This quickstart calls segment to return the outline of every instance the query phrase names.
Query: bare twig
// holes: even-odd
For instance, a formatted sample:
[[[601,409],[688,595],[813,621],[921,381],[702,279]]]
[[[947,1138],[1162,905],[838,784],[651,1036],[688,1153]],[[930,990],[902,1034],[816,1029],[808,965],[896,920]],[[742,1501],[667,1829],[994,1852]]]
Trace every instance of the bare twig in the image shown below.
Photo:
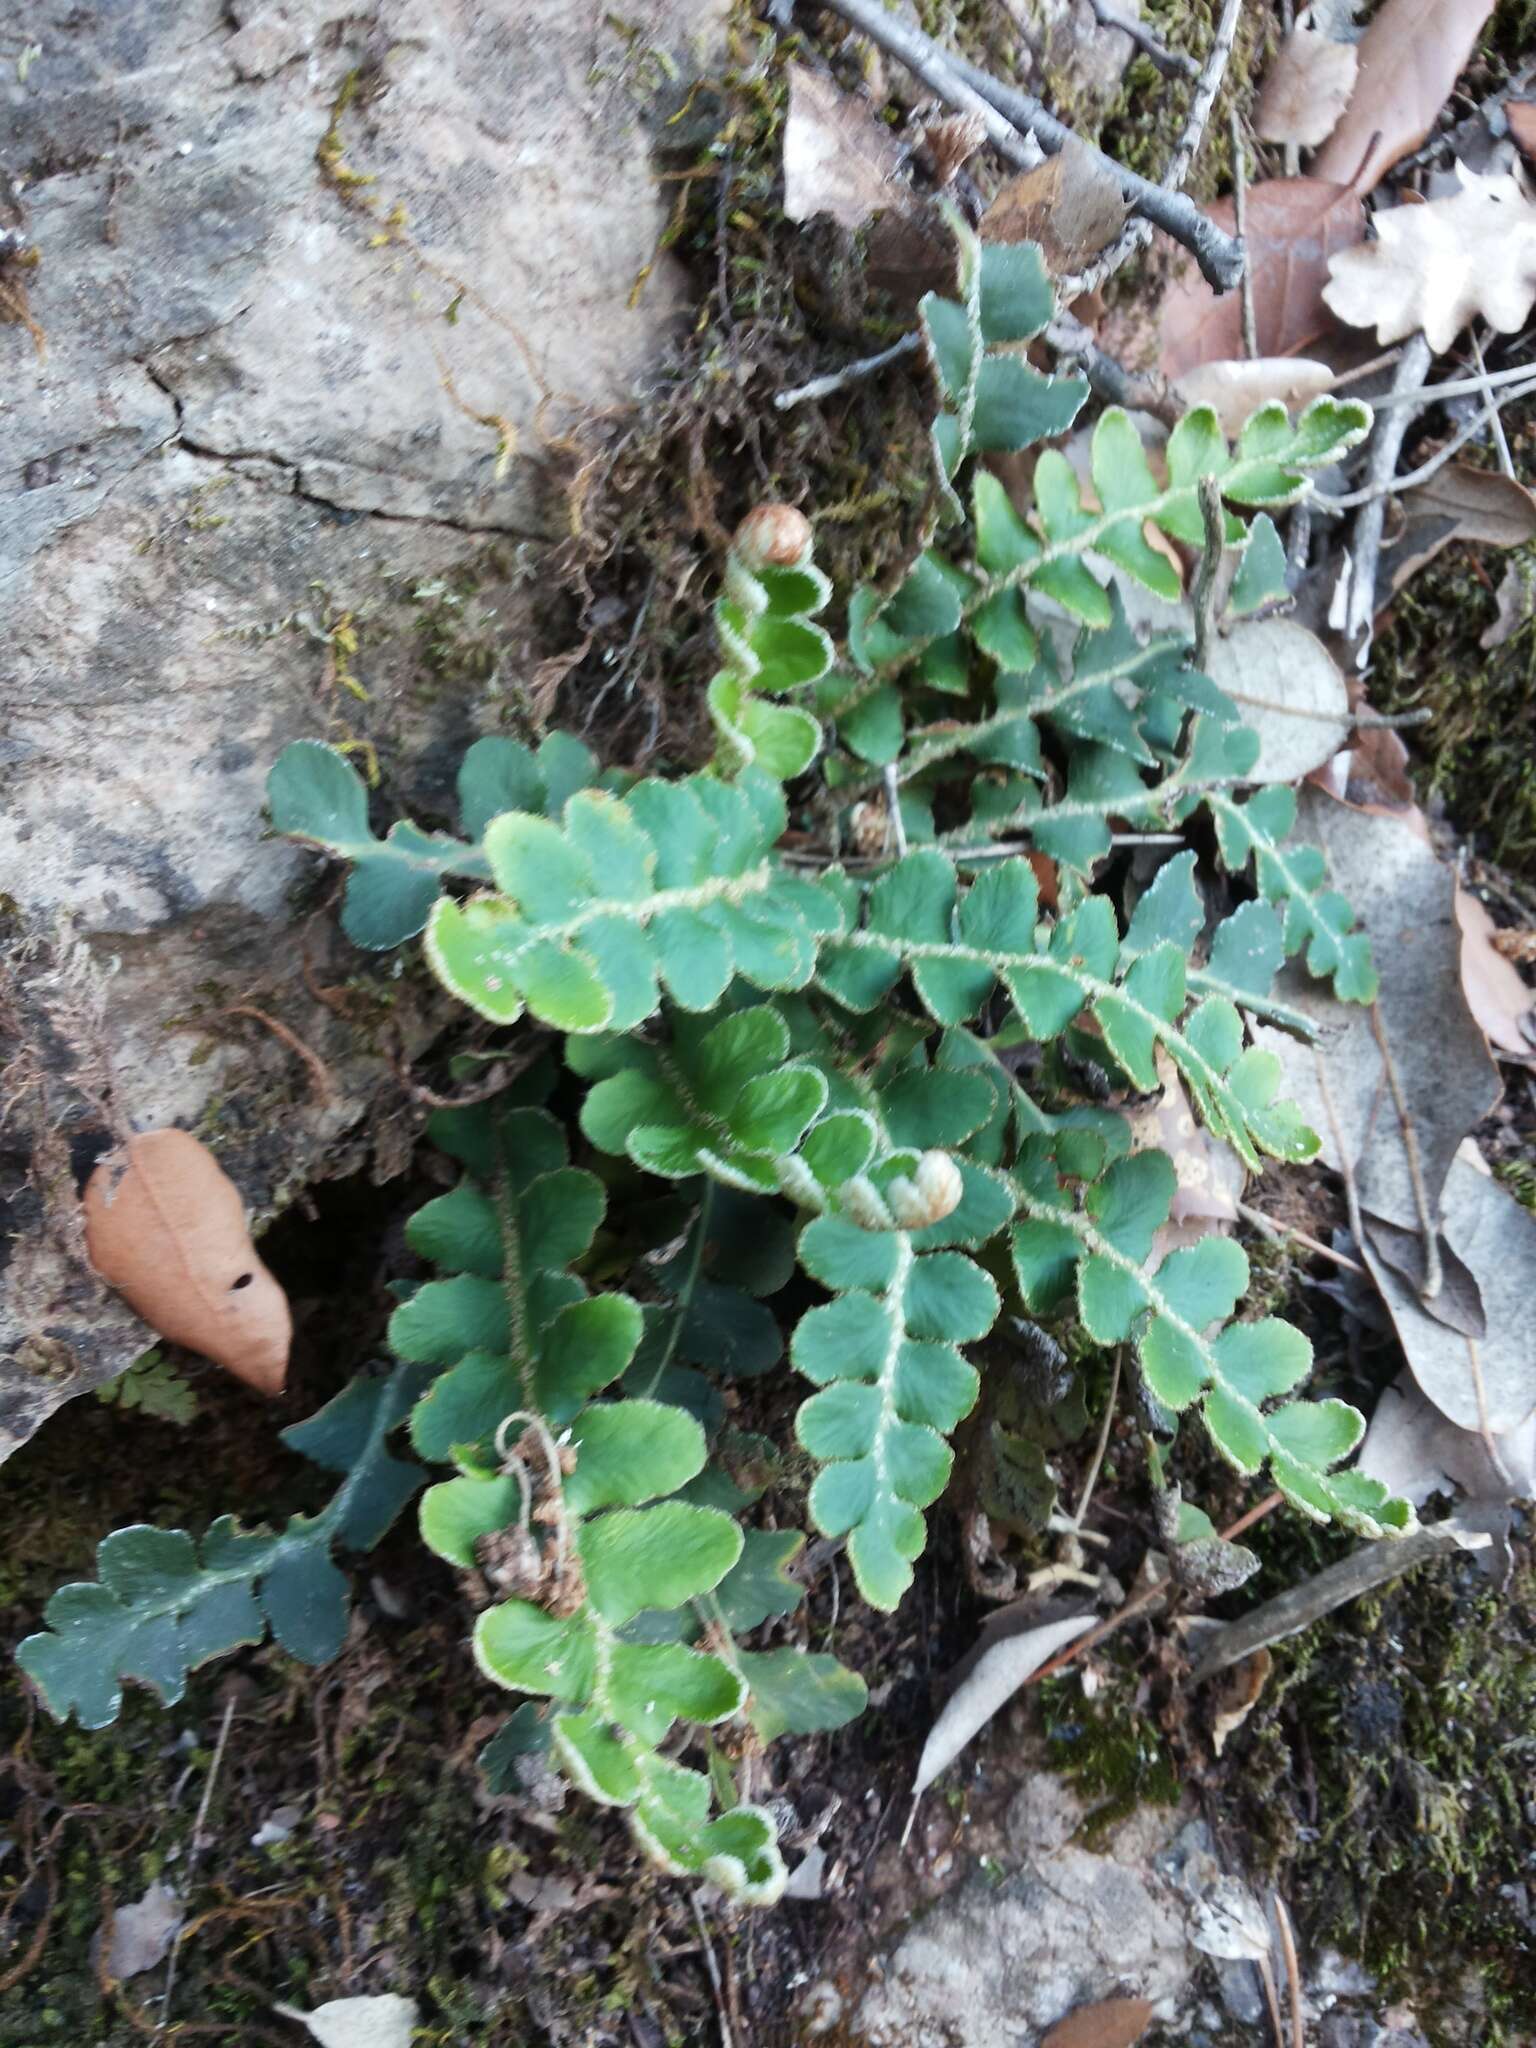
[[[1252,266],[1248,259],[1246,239],[1246,155],[1239,116],[1235,106],[1228,116],[1232,161],[1234,220],[1237,244],[1242,254],[1243,264],[1240,286],[1242,342],[1245,357],[1251,360],[1258,356]]]
[[[896,763],[887,763],[882,773],[887,813],[888,836],[893,837],[898,858],[905,858],[908,850],[908,844],[904,820],[902,816]]]
[[[257,1006],[246,1002],[225,1007],[212,1015],[245,1018],[258,1022],[299,1057],[309,1070],[317,1098],[323,1103],[330,1102],[335,1092],[331,1072],[317,1053],[292,1029]],[[188,1019],[188,1029],[198,1021]]]
[[[1282,1897],[1277,1891],[1273,1896],[1273,1908],[1280,1935],[1281,1947],[1286,1969],[1291,2029],[1290,2048],[1305,2048],[1305,2041],[1300,1972],[1296,1945],[1290,1916]]]
[[[1181,191],[1201,142],[1231,56],[1243,0],[1224,0],[1223,10],[1194,95],[1179,144],[1160,184],[1169,193]],[[1063,295],[1066,300],[1098,288],[1149,240],[1153,215],[1143,212],[1130,222],[1115,242],[1083,272],[1062,282]],[[1230,289],[1239,275],[1234,263],[1223,278],[1214,277],[1202,267],[1203,273],[1217,289]],[[1226,237],[1234,257],[1239,253]]]
[[[1169,426],[1176,424],[1184,410],[1165,379],[1156,372],[1132,373],[1101,349],[1088,329],[1070,314],[1060,313],[1046,329],[1046,339],[1060,356],[1079,362],[1092,390],[1111,403],[1146,412]]]
[[[1310,494],[1310,502],[1330,512],[1339,512],[1372,504],[1415,488],[1427,482],[1445,466],[1464,445],[1486,429],[1488,419],[1481,413],[1462,426],[1448,443],[1413,471],[1373,482],[1355,492],[1336,498],[1315,491]],[[1501,403],[1511,403],[1536,393],[1536,382],[1527,366],[1523,373],[1529,381],[1508,390]],[[1420,395],[1426,408],[1433,394],[1424,392]],[[1404,418],[1404,432],[1410,418]]]
[[[1209,1639],[1189,1677],[1194,1686],[1239,1662],[1258,1649],[1295,1634],[1347,1602],[1452,1549],[1472,1526],[1453,1516],[1443,1523],[1424,1525],[1397,1539],[1370,1539],[1344,1559],[1283,1592]]]
[[[1116,181],[1136,217],[1143,241],[1155,224],[1193,253],[1203,275],[1219,290],[1232,288],[1240,273],[1241,257],[1235,242],[1179,190],[1189,166],[1155,184],[1095,150],[1094,153]],[[1073,133],[1032,96],[992,78],[990,74],[960,58],[949,59],[957,75],[1015,125],[1033,135],[1050,155],[1059,151]],[[1063,285],[1063,303],[1069,303],[1081,287],[1069,279]],[[827,0],[841,12],[840,0]]]
[[[1422,388],[1415,387],[1399,390],[1395,384],[1393,391],[1370,399],[1371,406],[1377,413],[1406,405],[1419,409],[1452,397],[1474,396],[1528,379],[1532,373],[1530,363],[1474,377],[1458,379]],[[1367,369],[1381,367],[1378,360],[1336,380],[1334,388],[1338,389],[1354,376],[1363,376]],[[1405,354],[1422,337],[1416,336],[1403,346]]]
[[[1502,471],[1508,478],[1515,479],[1516,473],[1498,406],[1493,400],[1491,390],[1483,392],[1484,415],[1498,453]],[[1469,337],[1480,378],[1488,376],[1481,345],[1474,330]]]
[[[1320,1049],[1314,1045],[1313,1051],[1320,1095],[1335,1143],[1339,1159],[1339,1169],[1344,1187],[1347,1212],[1351,1233],[1358,1248],[1363,1248],[1366,1243],[1353,1167],[1333,1100],[1324,1059]]]
[[[1267,1953],[1255,1958],[1255,1964],[1264,1993],[1274,2039],[1275,2048],[1285,2048],[1284,2032],[1279,2002],[1278,1989],[1271,1956]]]
[[[782,412],[803,403],[828,397],[852,383],[874,374],[893,362],[918,349],[921,343],[921,335],[914,330],[886,349],[848,364],[838,370],[811,380],[804,384],[775,394],[773,403]]]
[[[1424,1251],[1424,1274],[1418,1290],[1420,1300],[1426,1304],[1439,1296],[1443,1283],[1437,1226],[1424,1178],[1418,1135],[1385,1028],[1379,1003],[1373,1000],[1370,1011],[1372,1028],[1383,1062],[1384,1070],[1397,1112],[1409,1178]]]
[[[1093,13],[1101,26],[1121,32],[1143,53],[1160,73],[1166,77],[1198,78],[1200,68],[1186,53],[1174,51],[1161,41],[1143,22],[1122,14],[1105,0],[1089,0]]]
[[[1219,483],[1214,477],[1201,477],[1199,484],[1199,499],[1204,528],[1204,548],[1199,564],[1193,595],[1194,623],[1194,667],[1201,672],[1208,672],[1208,659],[1214,637],[1219,573],[1225,542],[1225,520]]]
[[[1368,1278],[1366,1269],[1357,1261],[1328,1247],[1316,1238],[1296,1228],[1286,1225],[1239,1201],[1235,1206],[1240,1217],[1276,1241],[1287,1238],[1303,1246],[1315,1254],[1324,1257],[1344,1269]]]
[[[1362,667],[1369,651],[1374,615],[1375,584],[1385,520],[1385,500],[1413,411],[1405,407],[1378,418],[1370,447],[1366,489],[1380,493],[1363,501],[1352,532],[1343,636],[1356,649],[1356,665]],[[1421,333],[1410,339],[1395,369],[1392,392],[1400,401],[1420,393],[1432,359],[1429,344]]]
[[[1035,1671],[1025,1683],[1032,1686],[1054,1675],[1154,1605],[1173,1589],[1166,1578],[1150,1584],[1127,1600],[1122,1607],[1069,1644]],[[1221,1541],[1231,1541],[1277,1508],[1283,1500],[1282,1493],[1274,1491],[1217,1534]]]
[[[881,0],[824,0],[827,7],[904,65],[946,104],[979,118],[989,140],[1009,164],[1020,170],[1034,169],[1044,158],[1040,142],[1024,134],[962,76],[958,63],[927,35],[887,12]]]
[[[1115,1350],[1111,1381],[1100,1431],[1092,1459],[1085,1478],[1077,1508],[1070,1520],[1070,1527],[1074,1536],[1080,1531],[1092,1498],[1106,1452],[1113,1423],[1120,1384],[1122,1356],[1118,1345]]]
[[[698,1931],[706,1969],[715,2001],[722,2048],[735,2048],[734,2037],[730,2021],[720,1972],[696,1892],[690,1892],[690,1902]]]
[[[203,1845],[203,1831],[226,1748],[235,1708],[235,1699],[232,1692],[226,1701],[222,1723],[194,1822],[185,1874],[188,1898]],[[166,1983],[156,2033],[163,2033],[169,2023],[176,1984],[178,1964],[186,1927],[185,1921],[178,1926],[172,1942],[167,1969]]]
[[[1518,1492],[1510,1472],[1499,1450],[1496,1436],[1492,1430],[1485,1383],[1477,1341],[1466,1335],[1469,1364],[1478,1413],[1479,1433],[1491,1465],[1498,1478],[1514,1493]]]

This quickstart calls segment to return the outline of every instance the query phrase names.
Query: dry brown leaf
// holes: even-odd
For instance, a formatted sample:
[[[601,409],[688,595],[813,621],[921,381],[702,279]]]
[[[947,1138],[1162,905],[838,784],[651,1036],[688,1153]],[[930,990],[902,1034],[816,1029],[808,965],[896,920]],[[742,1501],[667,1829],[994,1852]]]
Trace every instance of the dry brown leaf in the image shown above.
[[[1296,411],[1333,388],[1334,372],[1327,364],[1304,357],[1261,357],[1250,360],[1202,362],[1179,377],[1172,388],[1182,407],[1212,406],[1226,435],[1234,439],[1253,412],[1275,399]]]
[[[783,144],[784,212],[793,221],[804,221],[824,212],[849,230],[862,226],[876,211],[908,202],[908,188],[896,182],[903,154],[890,130],[878,121],[866,103],[840,91],[828,78],[800,64],[789,65],[790,97]]]
[[[1461,976],[1468,1007],[1491,1045],[1505,1058],[1536,1067],[1536,993],[1526,984],[1515,965],[1496,947],[1497,929],[1482,902],[1458,881],[1455,896],[1455,914],[1461,933]]]
[[[1376,596],[1379,609],[1446,546],[1461,540],[1508,548],[1536,539],[1536,496],[1512,477],[1454,462],[1400,499],[1405,526],[1389,550],[1383,552],[1381,577]]]
[[[83,1197],[88,1252],[94,1268],[160,1336],[198,1352],[265,1394],[277,1395],[285,1384],[292,1322],[284,1291],[255,1253],[239,1193],[210,1150],[185,1131],[164,1129],[137,1135],[96,1166]]]
[[[1256,106],[1255,131],[1262,140],[1313,149],[1325,141],[1343,113],[1355,84],[1360,58],[1357,44],[1335,41],[1314,28],[1298,27],[1283,43],[1268,71]]]
[[[1536,101],[1508,101],[1504,109],[1510,134],[1523,154],[1529,158],[1536,159]]]
[[[1330,311],[1352,326],[1373,328],[1384,346],[1421,329],[1436,354],[1448,351],[1461,331],[1480,315],[1499,333],[1515,333],[1524,325],[1536,296],[1536,207],[1512,173],[1493,173],[1483,176],[1461,162],[1455,167],[1463,189],[1449,197],[1378,212],[1374,218],[1377,240],[1333,255],[1323,298]]]
[[[984,241],[1011,243],[1034,241],[1040,245],[1048,271],[1056,276],[1082,269],[1114,239],[1126,220],[1128,208],[1119,184],[1103,158],[1072,136],[1064,147],[1042,164],[1005,182],[981,219],[980,233]]]
[[[1215,1756],[1220,1757],[1231,1734],[1243,1725],[1262,1694],[1273,1669],[1273,1659],[1268,1649],[1260,1647],[1229,1672],[1214,1702],[1212,1741]]]
[[[1359,76],[1348,106],[1310,167],[1317,178],[1345,183],[1362,193],[1372,190],[1386,172],[1425,140],[1467,62],[1480,31],[1492,10],[1494,0],[1386,0],[1359,42]]]
[[[1255,325],[1260,356],[1293,356],[1330,324],[1321,296],[1331,255],[1361,240],[1364,216],[1357,196],[1346,186],[1311,176],[1257,182],[1247,193],[1247,246],[1254,282]],[[1218,296],[1190,261],[1164,296],[1161,320],[1161,370],[1173,379],[1200,363],[1240,359],[1243,353],[1240,294],[1232,291]],[[1231,200],[1223,198],[1210,207],[1211,218],[1230,233],[1234,227]]]
[[[1117,1997],[1079,2008],[1051,2027],[1041,2041],[1041,2048],[1129,2048],[1142,2037],[1152,2020],[1154,2008],[1150,2001],[1137,1997]]]

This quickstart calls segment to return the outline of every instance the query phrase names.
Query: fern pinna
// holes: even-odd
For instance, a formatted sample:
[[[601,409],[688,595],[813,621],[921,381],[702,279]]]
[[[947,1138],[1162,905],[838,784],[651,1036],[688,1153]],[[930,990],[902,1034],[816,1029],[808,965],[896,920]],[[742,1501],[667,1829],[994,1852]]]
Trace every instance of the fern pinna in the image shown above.
[[[367,791],[339,752],[312,742],[288,747],[269,779],[274,824],[352,863],[342,922],[360,946],[392,947],[418,934],[441,985],[494,1027],[529,1017],[562,1037],[586,1165],[549,1108],[550,1061],[488,1107],[439,1115],[431,1130],[464,1177],[412,1220],[411,1245],[438,1270],[393,1315],[394,1375],[357,1386],[290,1439],[347,1475],[333,1507],[279,1535],[124,1530],[102,1547],[100,1584],[64,1588],[21,1658],[51,1707],[100,1726],[132,1677],[175,1699],[189,1667],[270,1627],[301,1657],[333,1649],[345,1612],[329,1547],[371,1542],[423,1475],[383,1449],[387,1428],[404,1420],[414,1458],[442,1473],[421,1495],[422,1535],[470,1586],[479,1669],[524,1700],[485,1757],[494,1780],[539,1749],[592,1798],[621,1808],[649,1856],[754,1901],[776,1897],[784,1876],[770,1813],[748,1796],[760,1747],[783,1733],[837,1727],[864,1704],[857,1675],[792,1643],[798,1534],[743,1524],[761,1487],[728,1430],[720,1380],[776,1369],[786,1348],[773,1306],[797,1264],[818,1295],[789,1336],[809,1524],[845,1545],[862,1596],[886,1610],[902,1599],[980,1383],[973,1353],[1004,1305],[1075,1321],[1091,1344],[1133,1346],[1152,1423],[1166,1439],[1189,1415],[1240,1472],[1265,1470],[1301,1512],[1379,1535],[1408,1525],[1408,1506],[1343,1464],[1362,1428],[1344,1402],[1306,1399],[1307,1340],[1277,1318],[1240,1319],[1248,1261],[1220,1236],[1148,1263],[1175,1188],[1165,1155],[1131,1150],[1122,1118],[1073,1094],[1086,1061],[1112,1092],[1155,1089],[1161,1052],[1207,1125],[1249,1166],[1317,1152],[1244,1014],[1303,1027],[1270,986],[1290,955],[1355,1001],[1374,992],[1368,945],[1312,848],[1290,844],[1290,792],[1247,785],[1258,741],[1192,657],[1192,631],[1133,631],[1123,591],[1180,597],[1183,548],[1202,545],[1201,482],[1214,478],[1233,556],[1226,616],[1245,616],[1283,594],[1283,559],[1271,517],[1368,429],[1365,407],[1321,399],[1295,421],[1266,405],[1231,446],[1203,407],[1174,428],[1156,470],[1126,413],[1102,414],[1079,473],[1056,447],[1040,451],[1027,513],[981,459],[1065,434],[1087,397],[1079,379],[1041,374],[1020,351],[1050,319],[1051,290],[1032,246],[983,246],[957,221],[959,295],[925,300],[922,327],[936,384],[934,528],[894,590],[851,593],[843,661],[817,619],[830,596],[801,513],[765,506],[738,531],[717,608],[722,665],[707,691],[718,751],[707,768],[672,779],[608,774],[569,736],[477,741],[460,774],[461,834],[369,827]],[[1092,881],[1118,827],[1177,829],[1203,807],[1233,875],[1252,873],[1254,895],[1210,930],[1191,851],[1169,859],[1124,926]],[[631,1292],[588,1284],[611,1190],[656,1189],[679,1235],[637,1268]],[[679,1760],[689,1741],[708,1745],[707,1770]]]

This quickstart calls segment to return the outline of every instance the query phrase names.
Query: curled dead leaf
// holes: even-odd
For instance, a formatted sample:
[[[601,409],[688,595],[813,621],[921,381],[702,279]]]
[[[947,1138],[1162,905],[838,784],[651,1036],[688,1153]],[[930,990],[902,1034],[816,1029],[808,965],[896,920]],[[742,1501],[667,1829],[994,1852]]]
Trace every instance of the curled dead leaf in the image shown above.
[[[1343,113],[1354,88],[1360,60],[1358,45],[1333,40],[1313,27],[1298,27],[1286,38],[1265,77],[1256,108],[1255,131],[1262,140],[1313,149],[1325,141]]]
[[[277,1395],[285,1383],[292,1324],[286,1295],[254,1251],[240,1194],[210,1150],[186,1131],[163,1129],[137,1135],[97,1165],[83,1195],[87,1248],[93,1267],[159,1335],[198,1352],[265,1394]]]
[[[1212,1742],[1215,1755],[1220,1757],[1231,1734],[1243,1725],[1261,1696],[1273,1669],[1273,1658],[1268,1649],[1261,1648],[1254,1651],[1231,1671],[1225,1679],[1214,1703]]]
[[[1536,994],[1525,982],[1514,963],[1496,943],[1499,934],[1485,906],[1458,879],[1454,900],[1455,914],[1461,933],[1461,979],[1468,1006],[1490,1044],[1503,1058],[1536,1067]]]
[[[1224,432],[1234,439],[1252,414],[1274,399],[1297,411],[1333,388],[1334,373],[1326,363],[1303,357],[1261,357],[1250,360],[1212,361],[1197,364],[1177,378],[1172,389],[1185,409],[1207,404],[1214,409]]]

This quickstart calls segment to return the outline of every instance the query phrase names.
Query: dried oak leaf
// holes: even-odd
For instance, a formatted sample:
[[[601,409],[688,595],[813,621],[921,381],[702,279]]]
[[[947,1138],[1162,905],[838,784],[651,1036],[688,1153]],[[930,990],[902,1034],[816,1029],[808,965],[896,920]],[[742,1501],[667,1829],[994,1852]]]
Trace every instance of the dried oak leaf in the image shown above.
[[[911,195],[897,179],[904,155],[890,130],[879,122],[866,103],[840,91],[829,79],[799,64],[789,65],[790,98],[783,143],[784,211],[789,220],[804,221],[824,212],[847,229],[859,228],[878,210],[907,204]]]
[[[1514,963],[1497,947],[1498,931],[1483,903],[1457,880],[1454,904],[1456,919],[1461,932],[1461,973],[1463,990],[1474,1018],[1501,1059],[1536,1068],[1536,994],[1525,982]]]
[[[1536,495],[1512,477],[1455,461],[1401,498],[1402,530],[1383,553],[1376,595],[1378,610],[1445,547],[1457,542],[1475,542],[1502,548],[1518,547],[1536,538]]]
[[[87,1248],[93,1267],[160,1336],[198,1352],[265,1394],[280,1394],[285,1383],[292,1324],[286,1295],[253,1249],[240,1194],[209,1149],[185,1131],[162,1129],[136,1135],[98,1164],[83,1196]]]
[[[1259,354],[1265,358],[1295,355],[1329,326],[1322,295],[1331,256],[1360,240],[1364,221],[1359,200],[1349,187],[1312,176],[1256,182],[1247,194],[1246,243],[1253,276],[1255,321]],[[1174,280],[1164,298],[1161,321],[1161,371],[1173,380],[1200,363],[1236,360],[1244,354],[1240,295],[1233,291],[1218,296],[1190,261]],[[1232,200],[1224,198],[1210,208],[1211,217],[1229,233],[1234,227]]]
[[[1386,0],[1359,42],[1359,75],[1349,104],[1311,165],[1314,177],[1346,184],[1361,193],[1371,191],[1387,171],[1424,142],[1469,58],[1478,35],[1492,10],[1494,0]]]
[[[1358,45],[1333,40],[1313,27],[1298,27],[1286,38],[1265,77],[1256,108],[1255,131],[1262,140],[1313,149],[1325,141],[1343,113],[1353,91],[1360,62]]]
[[[1436,354],[1448,350],[1462,330],[1479,314],[1499,333],[1515,333],[1523,326],[1536,299],[1536,207],[1512,173],[1481,175],[1464,164],[1456,165],[1462,190],[1447,198],[1392,209],[1375,215],[1376,241],[1333,255],[1323,299],[1331,311],[1354,327],[1375,327],[1379,342],[1388,344],[1421,329]]]

